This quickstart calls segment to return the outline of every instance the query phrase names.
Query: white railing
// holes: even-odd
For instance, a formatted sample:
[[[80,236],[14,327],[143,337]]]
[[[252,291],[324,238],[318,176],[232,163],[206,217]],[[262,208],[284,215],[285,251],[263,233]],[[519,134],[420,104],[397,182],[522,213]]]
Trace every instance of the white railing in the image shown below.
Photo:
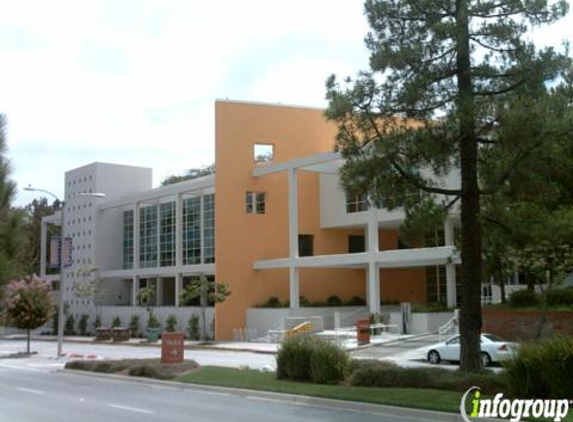
[[[440,326],[438,331],[439,337],[439,341],[441,342],[443,337],[448,337],[455,334],[459,333],[459,311],[457,308],[454,312],[454,316],[447,322],[444,325]]]
[[[237,328],[233,329],[233,340],[236,341],[255,341],[258,339],[257,330],[254,328],[248,329],[250,328]]]

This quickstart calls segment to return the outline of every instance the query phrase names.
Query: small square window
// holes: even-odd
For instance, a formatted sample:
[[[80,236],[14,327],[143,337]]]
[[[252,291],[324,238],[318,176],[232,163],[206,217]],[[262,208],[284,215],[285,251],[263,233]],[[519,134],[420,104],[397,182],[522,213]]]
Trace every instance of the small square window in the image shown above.
[[[256,143],[253,150],[254,154],[254,160],[255,164],[264,164],[272,161],[274,156],[274,144],[262,144]]]
[[[365,236],[363,235],[349,235],[348,238],[348,252],[351,253],[360,253],[365,252]]]
[[[247,191],[245,195],[245,209],[247,214],[257,213],[258,214],[266,214],[266,196],[265,192],[255,192]]]

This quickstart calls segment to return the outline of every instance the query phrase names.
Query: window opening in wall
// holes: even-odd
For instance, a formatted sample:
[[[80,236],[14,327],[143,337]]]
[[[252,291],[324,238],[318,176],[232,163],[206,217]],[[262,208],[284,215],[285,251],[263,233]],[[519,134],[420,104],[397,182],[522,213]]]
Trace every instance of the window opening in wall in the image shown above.
[[[259,165],[271,162],[274,156],[274,144],[269,144],[255,143],[253,149],[254,159],[255,165]]]
[[[349,235],[348,238],[348,252],[351,253],[360,253],[365,252],[365,236],[363,235]]]
[[[368,209],[368,201],[367,194],[360,194],[356,195],[346,195],[346,209],[347,213],[351,213],[365,211]]]
[[[313,256],[313,235],[307,234],[299,234],[298,237],[299,255],[300,257],[309,256]]]
[[[266,192],[255,192],[247,191],[245,195],[245,209],[247,214],[253,214],[251,213],[262,214],[266,213]]]

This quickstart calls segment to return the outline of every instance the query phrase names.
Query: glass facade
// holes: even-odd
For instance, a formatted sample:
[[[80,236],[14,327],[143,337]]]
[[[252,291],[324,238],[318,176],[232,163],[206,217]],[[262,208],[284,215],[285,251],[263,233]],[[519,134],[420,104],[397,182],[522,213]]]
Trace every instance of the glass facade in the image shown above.
[[[143,268],[156,267],[158,259],[158,226],[157,222],[158,214],[158,209],[157,205],[153,205],[140,208],[140,259],[140,266]]]
[[[176,237],[175,228],[175,202],[171,202],[167,203],[160,204],[160,214],[159,218],[160,230],[160,266],[175,266],[175,260]]]
[[[133,210],[128,210],[123,212],[123,269],[129,269],[133,268],[134,254],[133,256],[134,236],[134,214]]]
[[[203,221],[204,243],[204,263],[215,263],[215,201],[214,194],[213,194],[203,196]]]
[[[141,207],[139,211],[139,241],[140,245],[139,252],[140,267],[144,268],[176,266],[177,229],[176,224],[176,203],[173,201],[166,203]],[[202,197],[193,197],[184,199],[182,205],[182,265],[195,265],[203,263],[215,263],[215,199],[214,194],[209,194]],[[130,269],[134,267],[134,210],[123,211],[123,269]]]
[[[201,197],[191,197],[193,198],[188,198],[183,201],[183,249],[182,253],[183,265],[201,264],[201,225],[200,221],[201,215]]]

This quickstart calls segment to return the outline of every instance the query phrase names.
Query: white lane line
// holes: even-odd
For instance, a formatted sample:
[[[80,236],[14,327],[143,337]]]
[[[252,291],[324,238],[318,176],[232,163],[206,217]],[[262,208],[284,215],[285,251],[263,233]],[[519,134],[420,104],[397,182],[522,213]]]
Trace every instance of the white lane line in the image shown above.
[[[31,389],[25,388],[17,388],[17,390],[24,392],[40,395],[44,395],[45,394],[43,391]]]
[[[0,367],[5,368],[13,369],[18,370],[24,370],[36,372],[46,372],[45,370],[41,370],[39,369],[22,366],[8,365],[4,364],[0,364]]]
[[[149,414],[153,414],[154,412],[149,410],[120,405],[114,404],[109,404],[110,407],[119,409],[129,411],[140,413]]]

